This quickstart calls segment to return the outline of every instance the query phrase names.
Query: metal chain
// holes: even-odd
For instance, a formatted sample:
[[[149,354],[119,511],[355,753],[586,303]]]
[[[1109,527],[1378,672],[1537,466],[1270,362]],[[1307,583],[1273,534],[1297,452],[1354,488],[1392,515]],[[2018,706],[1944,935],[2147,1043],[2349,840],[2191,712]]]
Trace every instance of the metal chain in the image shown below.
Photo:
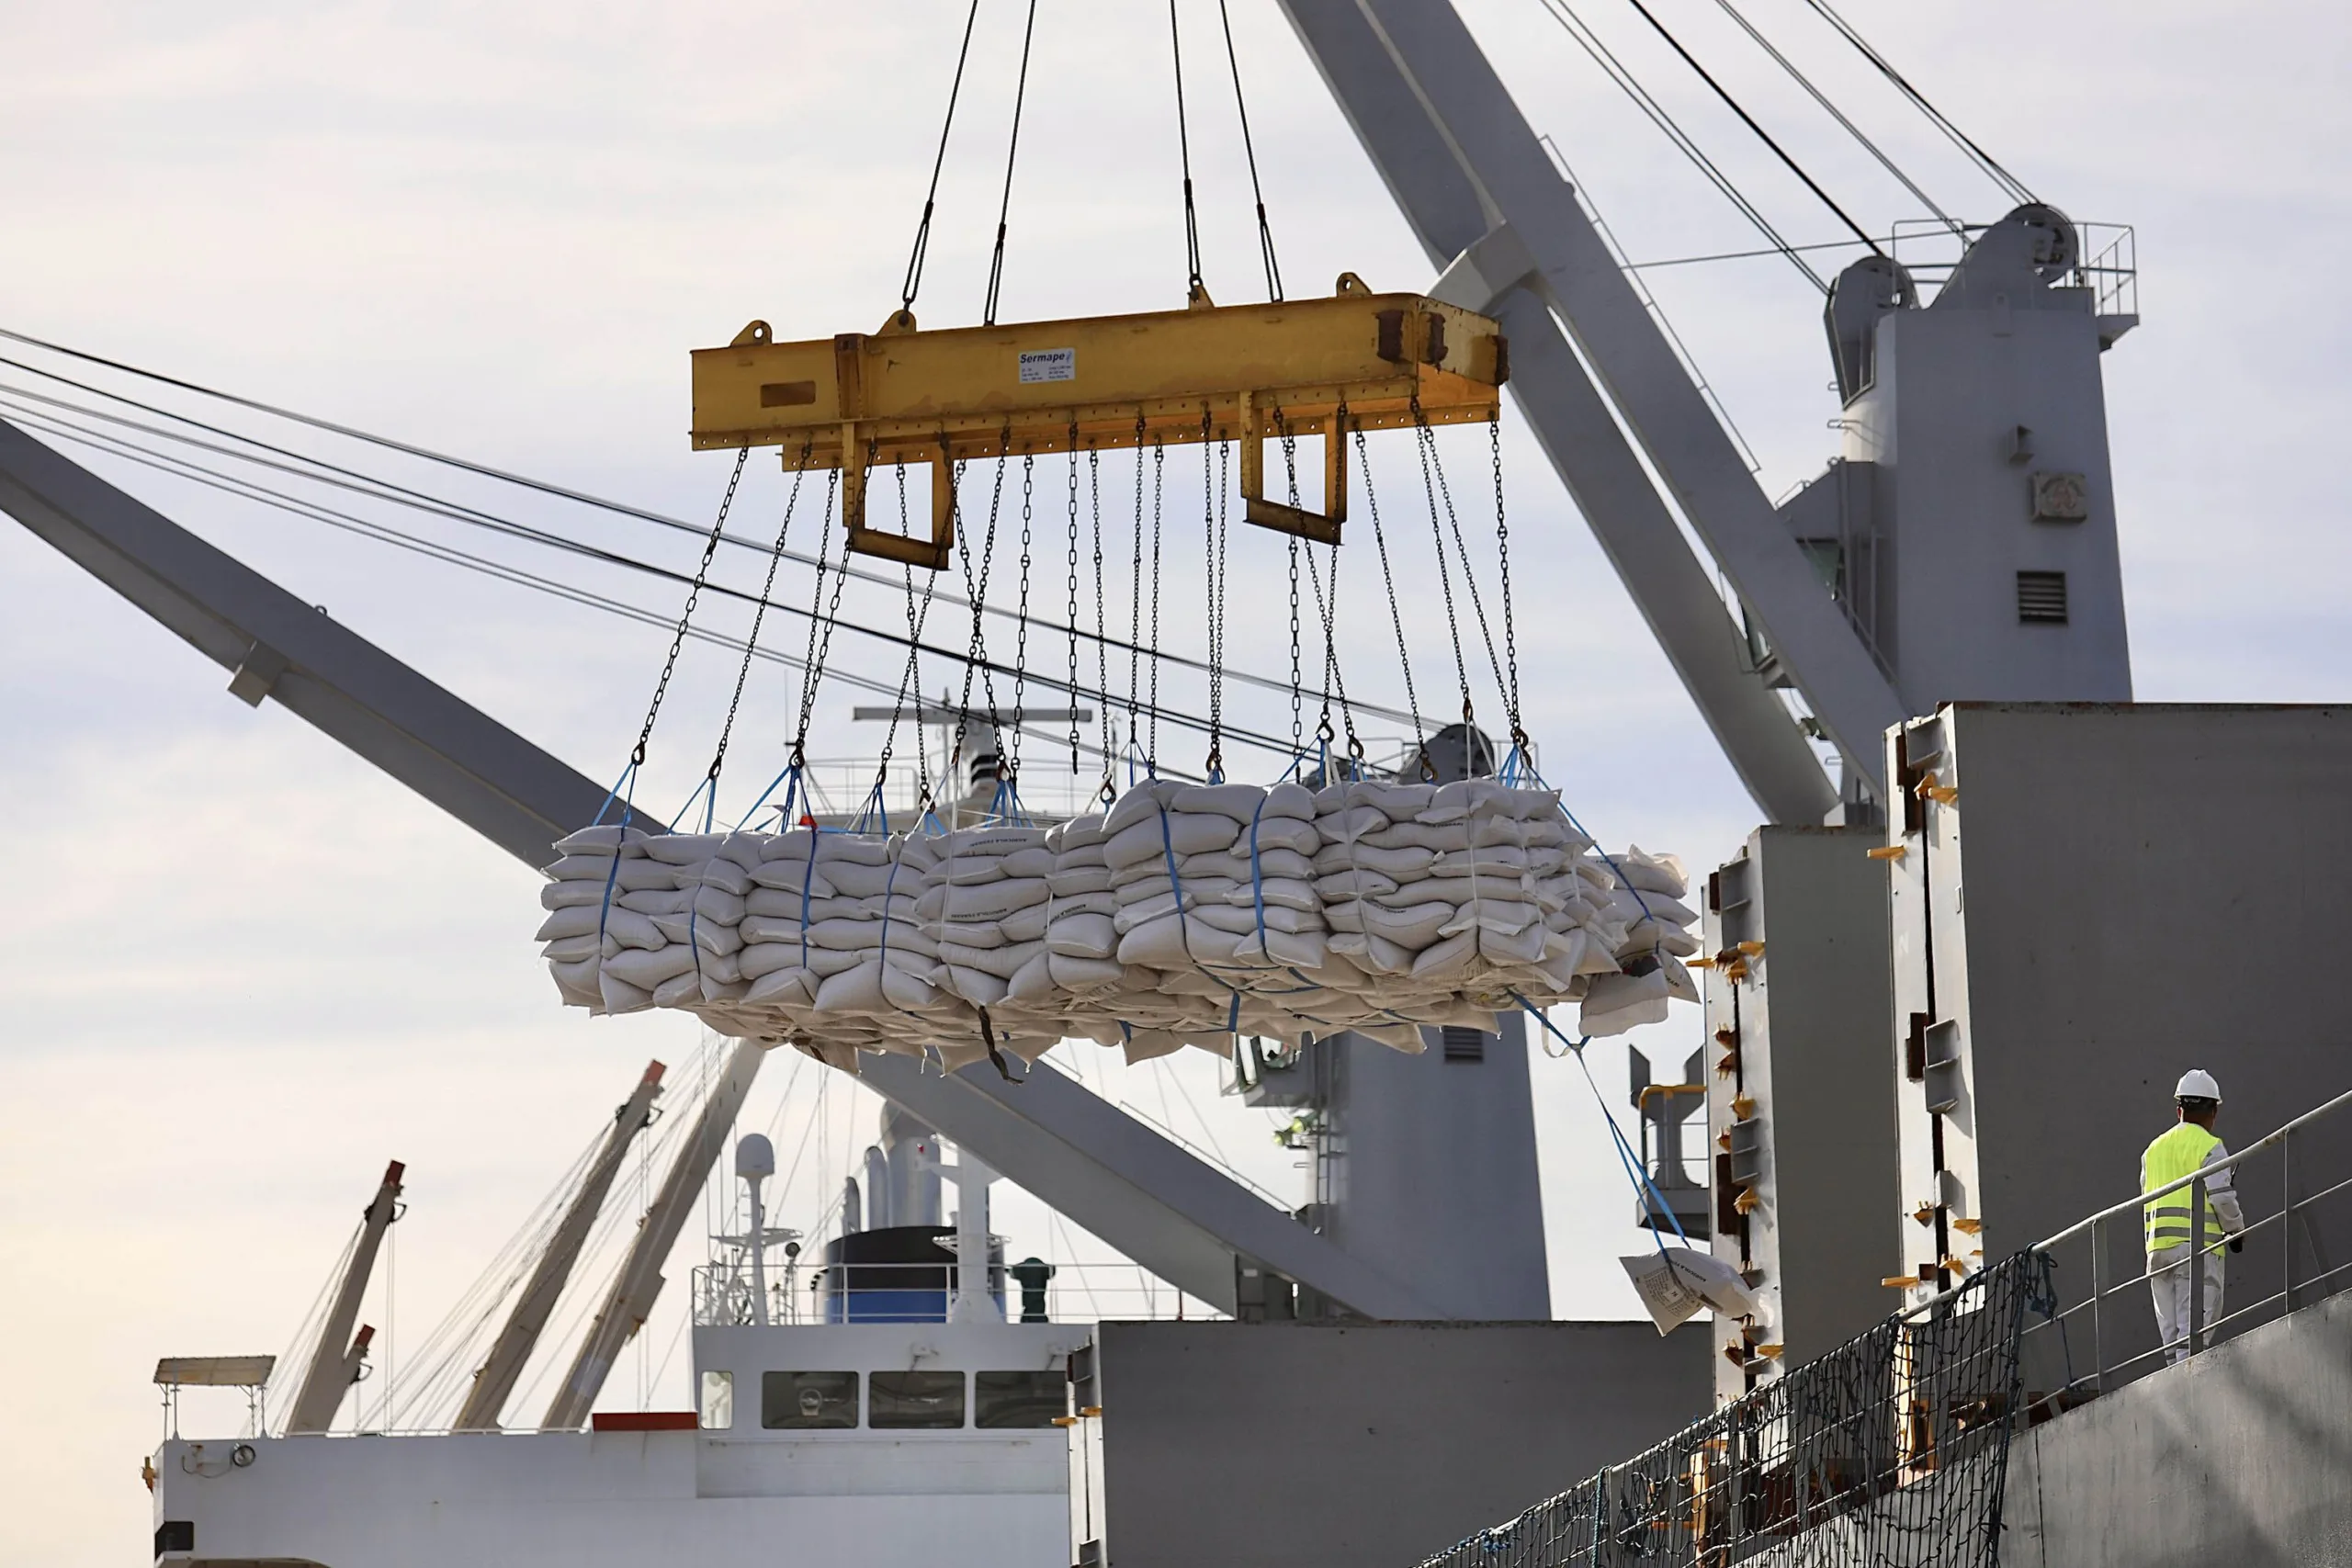
[[[805,441],[783,516],[772,550],[725,720],[706,777],[712,788],[714,810],[716,792],[763,623],[813,445]]]
[[[1290,693],[1294,750],[1295,755],[1303,750],[1304,739],[1300,633],[1299,566],[1299,537],[1295,534],[1288,536],[1287,561],[1289,602],[1290,666]],[[1301,507],[1296,466],[1296,436],[1283,410],[1278,406],[1272,412],[1280,436],[1285,468],[1288,504],[1295,512]]]
[[[831,523],[833,513],[833,500],[840,470],[830,471],[824,527],[820,528],[820,552],[815,569],[802,665],[802,692],[797,712],[804,716],[811,709],[814,699],[813,688],[817,645],[821,626],[820,614],[825,577],[831,564]],[[796,768],[805,760],[799,743],[805,740],[806,721],[804,717],[797,729],[795,748],[789,762]],[[844,464],[854,459],[846,451],[842,458]]]
[[[968,601],[972,610],[972,626],[951,759],[960,762],[967,733],[974,674],[979,676],[991,714],[996,710],[992,671],[987,666],[984,630],[985,596],[992,558],[1004,480],[1004,457],[1009,452],[1009,430],[1001,435],[999,458],[991,492],[988,523],[982,542],[980,568],[976,581],[967,529],[956,529],[956,543]]]
[[[921,688],[917,677],[921,637],[927,620],[938,580],[936,573],[928,573],[920,602],[914,591],[910,566],[904,566],[906,614],[909,629],[909,654],[897,699],[880,750],[875,785],[877,791],[887,783],[888,770],[894,752],[895,736],[910,690],[914,694],[920,729]],[[927,761],[919,746],[918,803],[927,803],[931,797]]]
[[[1072,776],[1076,776],[1080,767],[1080,737],[1078,703],[1075,694],[1079,687],[1079,558],[1078,432],[1074,421],[1069,429],[1070,448],[1068,457],[1068,566],[1069,689],[1070,693],[1069,738]]]
[[[1463,723],[1467,727],[1474,723],[1472,697],[1462,647],[1443,536],[1439,518],[1439,504],[1431,470],[1430,447],[1433,444],[1417,394],[1411,400],[1410,409],[1418,434],[1416,446],[1419,453],[1443,598],[1447,626],[1455,660],[1461,690]]]
[[[1013,671],[1014,688],[1009,744],[1000,744],[1000,775],[1017,782],[1026,680],[1025,649],[1029,628],[1028,604],[1031,586],[1033,526],[1034,456],[1024,454],[1023,465],[1021,549],[1019,570],[1016,655]]]
[[[1145,420],[1139,412],[1136,423],[1136,454],[1133,535],[1131,558],[1131,599],[1129,626],[1129,677],[1127,744],[1134,745],[1137,727],[1142,637],[1142,588],[1145,457]]]
[[[1504,696],[1513,741],[1524,753],[1529,742],[1523,727],[1510,575],[1510,534],[1504,499],[1503,472],[1498,416],[1489,423],[1498,541],[1507,671]]]
[[[1157,654],[1159,628],[1162,507],[1165,448],[1156,438],[1153,445],[1153,472],[1149,645],[1152,650],[1149,682],[1149,726],[1147,761],[1156,775],[1159,710],[1158,695],[1159,663]]]
[[[1306,553],[1309,577],[1322,626],[1325,651],[1322,708],[1317,728],[1318,739],[1327,745],[1334,738],[1330,718],[1330,699],[1337,694],[1347,737],[1347,749],[1351,761],[1361,764],[1365,751],[1354,724],[1351,707],[1347,699],[1336,643],[1339,551],[1336,545],[1330,547],[1330,591],[1327,599],[1311,547]],[[1328,439],[1343,443],[1349,427],[1348,407],[1343,399],[1338,405]],[[1371,480],[1368,467],[1363,472],[1368,502],[1371,496]]]
[[[1215,683],[1213,694],[1213,729],[1221,732],[1227,649],[1228,645],[1227,612],[1229,576],[1228,525],[1229,498],[1232,492],[1230,479],[1231,442],[1218,443],[1218,480],[1216,502],[1216,535],[1217,586],[1216,612],[1218,657],[1211,676]],[[1216,748],[1214,771],[1217,777],[1222,775],[1221,743]]]
[[[811,719],[815,699],[823,676],[842,590],[848,575],[846,541],[842,558],[835,573],[833,588],[821,622],[821,640],[816,640],[819,627],[812,625],[811,636],[816,644],[806,671],[798,722],[791,753],[791,763],[796,767],[805,764],[805,743]],[[826,512],[830,518],[839,477],[837,471],[830,477]],[[823,593],[824,557],[821,546],[816,590],[820,597]]]
[[[1290,692],[1294,752],[1303,750],[1304,728],[1301,660],[1299,570],[1299,541],[1296,536],[1291,536],[1287,547],[1287,576],[1289,604]]]
[[[1098,653],[1098,694],[1102,706],[1102,749],[1107,769],[1114,754],[1108,660],[1100,479],[1100,450],[1089,448],[1089,472],[1096,629],[1094,639]]]
[[[1213,429],[1210,411],[1204,405],[1201,424],[1204,463],[1204,513],[1209,712],[1209,740],[1205,767],[1211,783],[1221,777],[1222,685],[1223,660],[1220,587],[1224,558],[1219,529],[1219,491],[1214,477],[1211,441]]]
[[[902,565],[906,599],[906,617],[908,627],[908,654],[898,695],[879,752],[876,786],[878,791],[887,781],[888,768],[893,755],[896,735],[910,691],[914,693],[917,713],[917,728],[920,734],[922,700],[919,669],[922,638],[938,580],[937,572],[927,573],[925,587],[919,600],[914,591],[910,565]],[[931,797],[927,754],[919,744],[918,805],[927,805]],[[906,533],[909,525],[903,461],[899,466],[901,532]],[[960,482],[964,464],[954,464],[953,479]]]
[[[1409,711],[1413,714],[1417,749],[1426,761],[1426,733],[1418,703],[1389,555],[1372,477],[1364,434],[1359,423],[1353,434],[1364,482],[1366,507],[1373,522],[1376,549],[1380,558],[1387,599],[1396,639]]]
[[[703,552],[639,737],[631,754],[631,766],[642,765],[650,740],[707,576],[707,572],[749,456],[748,444],[739,453],[714,524],[705,542]]]
[[[1351,760],[1361,763],[1366,752],[1355,727],[1336,649],[1337,572],[1340,558],[1337,547],[1330,547],[1331,581],[1328,598],[1311,547],[1306,553],[1307,574],[1323,628],[1325,646],[1325,695],[1317,729],[1318,739],[1327,743],[1334,738],[1330,711],[1331,697],[1337,695],[1347,739],[1347,750]]]
[[[1467,552],[1466,545],[1450,493],[1450,488],[1436,444],[1434,431],[1424,423],[1419,436],[1425,446],[1428,461],[1433,465],[1436,491],[1443,509],[1489,662],[1498,695],[1510,700],[1502,661],[1498,656],[1482,594]],[[1516,726],[1515,716],[1508,716]]]

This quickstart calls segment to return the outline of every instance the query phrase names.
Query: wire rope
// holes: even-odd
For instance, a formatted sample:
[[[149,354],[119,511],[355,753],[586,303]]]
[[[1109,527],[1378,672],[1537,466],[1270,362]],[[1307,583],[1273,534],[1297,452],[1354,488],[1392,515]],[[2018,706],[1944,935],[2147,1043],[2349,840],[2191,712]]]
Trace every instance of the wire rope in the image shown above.
[[[1623,264],[1625,270],[1634,272],[1721,262],[1783,256],[1791,253],[1805,254],[1858,248],[1860,242],[1846,240],[1791,245],[1787,247],[1708,253]],[[1884,245],[1893,242],[1883,238],[1880,243]]]
[[[1690,52],[1642,0],[1627,0],[1634,8],[1702,80],[1796,177],[1862,243],[1870,245],[1874,253],[1883,254],[1874,240],[1747,111]]]
[[[1737,26],[1908,193],[1956,234],[1963,233],[1963,226],[1934,201],[1881,147],[1861,130],[1728,0],[1716,0],[1717,6]]]
[[[1429,435],[1417,396],[1411,405],[1417,434],[1417,444],[1427,497],[1446,623],[1458,675],[1462,702],[1462,723],[1468,728],[1475,723],[1470,682],[1463,649],[1443,532],[1439,514],[1440,503],[1432,475],[1431,440]],[[1400,617],[1398,630],[1401,649],[1403,634]],[[1471,743],[1465,735],[1465,748]]]
[[[748,445],[741,447],[716,518],[698,563],[638,738],[630,755],[631,769],[641,767],[646,759],[648,747],[693,618],[706,587],[709,568],[751,450]],[[629,808],[625,804],[623,820],[626,825]]]
[[[1416,751],[1427,762],[1427,735],[1419,716],[1419,706],[1388,549],[1374,490],[1363,431],[1359,423],[1353,433],[1358,452],[1359,467],[1364,475],[1366,508],[1373,521],[1375,545],[1380,562],[1400,660],[1400,669],[1406,687],[1408,706],[1414,713]],[[1336,601],[1336,569],[1334,575],[1334,597]]]
[[[808,447],[804,445],[801,466],[796,469],[751,625],[728,708],[706,777],[711,809],[715,811],[718,790],[729,746],[755,653],[776,575],[806,474]],[[903,472],[901,468],[901,498],[903,509]]]
[[[1451,494],[1433,431],[1423,419],[1419,429],[1430,471],[1433,473],[1435,488],[1453,545],[1482,639],[1487,651],[1498,696],[1504,701],[1510,723],[1516,728],[1518,720],[1514,679],[1507,679],[1502,659],[1498,656],[1487,613]],[[1498,446],[1496,453],[1496,491],[1498,525],[1502,517]],[[1443,540],[1440,538],[1440,551],[1442,556]]]
[[[1590,57],[1602,72],[1768,242],[1772,251],[1790,262],[1818,291],[1828,293],[1828,281],[1815,270],[1656,99],[1639,83],[1565,0],[1538,0],[1547,15]]]
[[[936,197],[976,22],[978,0],[971,0],[925,202],[917,228],[902,288],[902,311],[910,312],[916,298],[926,256]]]
[[[517,586],[650,626],[667,628],[673,622],[668,615],[414,536],[389,526],[192,467],[166,456],[143,455],[145,450],[60,425],[27,419],[29,426],[145,467],[348,533]],[[747,647],[747,640],[697,626],[690,631],[690,638],[741,652]],[[884,682],[837,671],[834,678],[887,694],[893,689]],[[796,670],[803,668],[799,659],[768,649],[758,649],[758,658]],[[767,608],[789,611],[792,607],[769,601]]]
[[[321,516],[314,504],[231,479],[201,477],[210,472],[198,468],[191,473],[170,466],[174,459],[134,455],[143,450],[135,446],[120,448],[107,445],[106,438],[77,431],[60,422],[53,432],[68,441],[75,441],[146,466],[285,511],[353,531],[380,528],[416,552],[430,554],[449,548],[397,533],[384,525],[338,514]],[[527,542],[682,585],[692,582],[689,574],[499,519],[430,507],[416,508]],[[714,581],[705,584],[707,592],[796,616],[811,617],[812,610]],[[961,664],[986,676],[1012,673],[1009,666],[984,658],[975,666],[971,655],[925,642],[919,646],[922,655]],[[1136,646],[1135,663],[1144,651],[1152,651],[1155,671],[1153,702],[1136,705],[1155,720],[1163,715],[1173,724],[1205,733],[1206,723],[1181,712],[1159,708],[1156,696],[1156,670],[1163,655]],[[853,619],[846,627],[860,636],[904,649],[908,640],[902,636]],[[572,585],[550,584],[548,590],[560,597],[575,598],[583,604],[597,601],[594,607],[605,608],[619,605]],[[1272,751],[1283,752],[1283,743],[1273,739],[1227,726],[1227,734]],[[473,562],[488,575],[499,575],[509,569],[451,550],[450,555]],[[1069,694],[1074,697],[1100,702],[1115,700],[1106,693],[1080,687]],[[1364,705],[1366,710],[1404,722],[1415,716],[1408,712]],[[1254,684],[1274,690],[1283,689],[1280,682],[1267,678],[1243,675]],[[1169,654],[1166,658],[1188,669],[1204,669],[1202,662]],[[1029,679],[1057,688],[1060,681],[1033,673]],[[870,683],[866,688],[887,694],[894,688],[883,683]],[[666,627],[674,624],[668,615],[656,615],[655,623]],[[628,610],[634,617],[654,614],[630,605]],[[722,645],[741,649],[740,639],[721,638]],[[689,634],[694,640],[706,640],[697,628]],[[968,606],[971,600],[950,601]],[[531,581],[520,581],[518,585],[532,586]],[[528,580],[532,574],[519,573],[519,579]],[[6,406],[5,398],[0,398],[0,409]],[[785,660],[785,663],[798,667],[796,661]]]
[[[26,389],[0,384],[0,394],[14,395],[247,463],[456,521],[587,555],[633,570],[650,570],[635,558],[591,547],[514,522],[488,512],[301,453],[0,355],[1,364],[288,459],[279,463]],[[703,527],[660,513],[322,422],[112,362],[97,360],[102,365],[401,453],[695,537],[704,536]],[[1137,660],[1145,654],[1203,673],[1206,665],[1182,654],[1114,638],[1112,646]],[[899,583],[880,573],[842,564],[839,569],[863,582],[895,589]],[[767,544],[734,534],[721,534],[721,544],[748,552],[767,554]],[[91,357],[0,329],[0,337],[17,338],[78,359]],[[1364,711],[1402,723],[1413,716],[1365,702]],[[818,558],[787,547],[783,558],[813,569]],[[1241,671],[1234,677],[1271,691],[1281,683]],[[1001,605],[982,604],[983,613],[1010,620],[1016,613]],[[948,594],[940,597],[953,606],[970,609],[970,603]],[[1040,618],[1037,625],[1054,632],[1066,629]],[[1143,456],[1138,446],[1138,487]]]
[[[1189,159],[1189,141],[1184,97],[1180,31],[1175,0],[1170,0],[1169,12],[1176,114],[1182,171],[1182,188],[1187,273],[1187,299],[1195,303],[1206,296],[1202,272],[1193,184]]]
[[[989,326],[996,323],[1009,220],[1009,209],[1015,165],[1035,15],[1035,0],[1029,0],[1010,133],[1000,214],[987,288],[983,321]]]
[[[2013,200],[2022,203],[2037,200],[2030,190],[1946,117],[1825,0],[1806,0],[1806,4],[1836,30],[1940,131]]]
[[[1271,299],[1281,302],[1283,295],[1274,242],[1271,231],[1258,168],[1227,1],[1219,0],[1219,14],[1236,97],[1237,109],[1247,164],[1250,177],[1261,255]]]
[[[172,459],[140,457],[136,449],[118,450],[100,438],[61,428],[54,432],[60,438],[83,445],[311,521],[556,598],[662,629],[674,624],[669,615],[401,533],[386,525],[319,508],[310,503],[238,488],[241,481],[209,478],[169,466]],[[832,671],[832,679],[885,695],[896,695],[893,685],[847,671]],[[1275,754],[1287,754],[1279,739],[1229,727],[1227,734]],[[695,626],[689,638],[740,652],[744,640]],[[918,651],[931,657],[961,662],[967,656],[922,641]],[[802,660],[763,649],[757,656],[794,670],[805,669]],[[904,648],[906,638],[852,623],[851,630]],[[666,581],[685,582],[685,575],[640,562],[636,569]],[[1204,723],[1178,711],[1168,716],[1171,723],[1204,733]],[[709,591],[748,602],[754,596],[715,582]],[[767,608],[792,615],[808,615],[801,607],[770,599]],[[1070,696],[1101,702],[1115,701],[1105,694],[1080,689]],[[1170,770],[1170,777],[1189,777],[1180,771]]]
[[[327,1302],[345,1272],[366,1223],[364,1217],[351,1230],[311,1305],[298,1324],[281,1353],[274,1360],[273,1367],[291,1367],[299,1359],[307,1375],[308,1364],[315,1356],[323,1325]],[[278,1402],[277,1416],[282,1424],[301,1385],[300,1381],[284,1382],[265,1390],[263,1427],[267,1430],[269,1396],[281,1389],[285,1391]]]

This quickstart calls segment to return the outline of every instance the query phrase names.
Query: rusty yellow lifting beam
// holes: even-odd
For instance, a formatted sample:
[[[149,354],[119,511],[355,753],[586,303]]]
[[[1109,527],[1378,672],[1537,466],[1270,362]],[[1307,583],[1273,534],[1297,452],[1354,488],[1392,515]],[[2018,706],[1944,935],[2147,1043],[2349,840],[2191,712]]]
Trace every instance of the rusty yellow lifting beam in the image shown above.
[[[693,445],[698,450],[779,445],[786,468],[840,468],[851,549],[936,570],[947,566],[956,535],[952,465],[965,459],[1238,439],[1248,521],[1320,542],[1337,545],[1345,513],[1344,414],[1347,430],[1410,427],[1417,417],[1430,425],[1492,421],[1508,371],[1506,346],[1494,320],[1412,294],[1375,294],[1347,273],[1333,298],[923,332],[901,310],[876,333],[778,344],[765,321],[753,321],[728,346],[693,352]],[[875,467],[929,463],[933,513],[928,539],[865,526],[866,472]],[[1322,513],[1265,497],[1263,441],[1283,435],[1325,437]]]

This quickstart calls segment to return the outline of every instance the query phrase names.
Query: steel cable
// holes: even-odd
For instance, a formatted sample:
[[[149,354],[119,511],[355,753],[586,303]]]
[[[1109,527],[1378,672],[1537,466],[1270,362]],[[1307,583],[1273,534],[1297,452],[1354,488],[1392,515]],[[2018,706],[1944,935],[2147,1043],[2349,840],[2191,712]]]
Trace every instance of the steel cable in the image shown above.
[[[624,554],[589,547],[459,502],[301,453],[2,355],[1,364],[288,459],[274,461],[26,389],[0,384],[0,394],[12,395],[246,463],[452,520],[604,559],[630,569],[663,571]],[[442,465],[695,537],[705,536],[701,526],[637,507],[321,422],[223,393],[207,392],[209,396]],[[1187,656],[1113,638],[1111,648],[1129,652],[1132,662],[1145,655],[1203,673],[1206,665]],[[863,582],[895,590],[897,581],[844,563],[836,569]],[[764,556],[768,544],[722,532],[721,545]],[[101,364],[198,392],[205,389],[99,359]],[[1366,702],[1364,711],[1404,723],[1412,715]],[[1277,691],[1281,683],[1244,671],[1232,671],[1236,679]],[[814,569],[818,558],[787,547],[784,558]],[[1011,620],[1015,611],[984,603],[981,613]],[[967,610],[972,604],[947,594],[942,601]],[[1054,632],[1067,629],[1040,618],[1037,625]],[[0,336],[39,343],[2,329]],[[74,357],[92,358],[71,350],[55,350]],[[1138,487],[1143,456],[1138,447]]]

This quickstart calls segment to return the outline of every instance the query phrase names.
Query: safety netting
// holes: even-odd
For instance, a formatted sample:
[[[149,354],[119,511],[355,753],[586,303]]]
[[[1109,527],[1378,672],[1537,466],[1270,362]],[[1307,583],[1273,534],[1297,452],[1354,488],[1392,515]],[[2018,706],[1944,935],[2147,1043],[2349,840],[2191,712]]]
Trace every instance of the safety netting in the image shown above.
[[[1421,1568],[1623,1568],[1635,1564],[1752,1562],[1791,1568],[1988,1568],[1998,1562],[2010,1438],[2021,1417],[2018,1346],[2028,1310],[2049,1310],[2049,1258],[2029,1251],[1989,1268],[1926,1307],[1897,1314],[1824,1357],[1784,1372],[1653,1448],[1425,1561]]]

